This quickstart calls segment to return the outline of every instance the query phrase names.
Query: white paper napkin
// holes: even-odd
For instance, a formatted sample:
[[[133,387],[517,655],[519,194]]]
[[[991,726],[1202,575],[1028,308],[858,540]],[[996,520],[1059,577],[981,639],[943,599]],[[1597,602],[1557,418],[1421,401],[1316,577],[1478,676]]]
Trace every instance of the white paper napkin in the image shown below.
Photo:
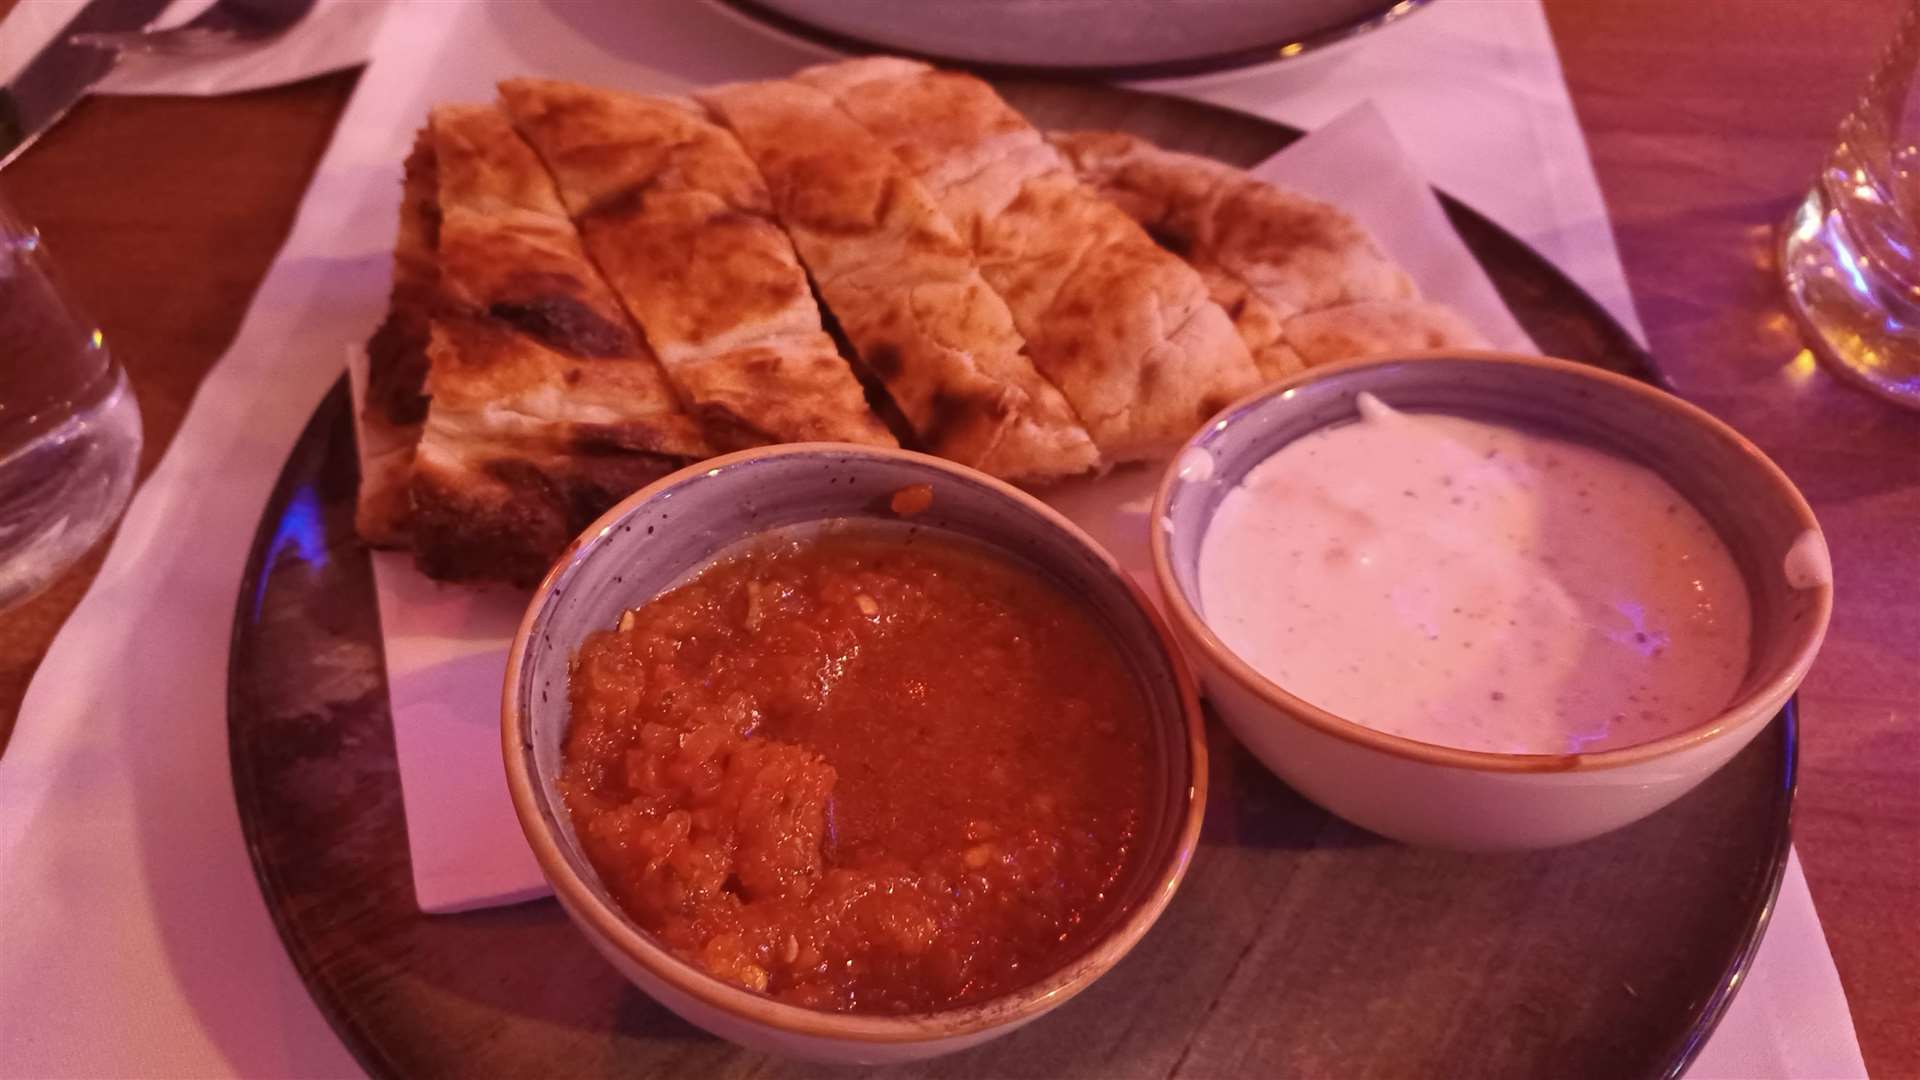
[[[542,72],[654,90],[780,74],[812,59],[679,0],[504,2],[395,5],[380,30],[375,56],[333,138],[283,251],[258,292],[232,348],[207,376],[170,450],[137,495],[94,586],[53,644],[31,685],[0,775],[0,1076],[347,1076],[358,1072],[293,970],[258,896],[236,820],[225,748],[225,652],[242,564],[265,497],[301,425],[339,371],[342,339],[363,339],[382,305],[398,190],[396,164],[430,101],[485,97],[500,73]],[[1636,327],[1602,204],[1539,4],[1527,0],[1446,0],[1336,56],[1206,88],[1200,95],[1312,129],[1371,97],[1418,169],[1555,260],[1629,325]],[[1698,1077],[1851,1077],[1865,1074],[1836,976],[1796,862],[1790,865],[1767,940],[1741,994],[1692,1073]],[[0,45],[10,44],[19,7],[0,30]]]
[[[1447,218],[1431,183],[1409,157],[1385,114],[1370,100],[1319,126],[1304,138],[1250,171],[1257,177],[1320,198],[1347,211],[1368,228],[1383,249],[1405,269],[1426,298],[1452,306],[1497,348],[1533,352],[1531,341]]]
[[[319,0],[311,12],[284,35],[227,57],[196,58],[129,53],[92,92],[123,95],[162,94],[206,96],[241,92],[289,83],[364,63],[369,56],[387,0]],[[6,82],[60,32],[88,0],[21,0],[0,25],[0,83]],[[180,25],[211,5],[212,0],[180,0],[168,7],[156,26]]]
[[[531,594],[505,586],[459,587],[437,583],[418,572],[405,552],[376,551],[372,559],[416,901],[424,912],[442,913],[509,904],[545,895],[550,891],[522,837],[504,782],[499,739],[499,702],[508,648]],[[356,417],[365,398],[366,353],[351,347],[347,359]]]

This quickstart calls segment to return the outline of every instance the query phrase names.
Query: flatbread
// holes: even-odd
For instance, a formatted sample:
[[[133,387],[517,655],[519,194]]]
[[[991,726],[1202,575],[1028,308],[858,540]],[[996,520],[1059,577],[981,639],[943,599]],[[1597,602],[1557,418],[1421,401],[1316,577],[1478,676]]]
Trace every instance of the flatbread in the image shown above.
[[[865,366],[879,378],[926,450],[1007,479],[1039,482],[1088,472],[1098,465],[1098,452],[1064,396],[1035,369],[1005,304],[980,275],[971,250],[912,172],[823,92],[796,81],[772,81],[719,87],[696,95],[737,137],[768,184],[775,214],[794,244],[824,302]]]
[[[1164,150],[1138,138],[1112,131],[1050,134],[1050,141],[1068,157],[1079,175],[1138,222],[1165,248],[1190,262],[1207,279],[1216,301],[1228,311],[1267,379],[1296,371],[1303,357],[1278,335],[1278,327],[1296,315],[1339,305],[1416,298],[1415,285],[1354,219],[1335,207],[1263,181],[1212,159]]]
[[[376,547],[405,547],[409,544],[412,463],[429,405],[424,391],[430,318],[437,304],[439,276],[436,247],[439,228],[438,177],[430,131],[421,129],[406,160],[387,315],[367,344],[368,382],[359,431],[362,448],[362,475],[356,510],[356,531],[365,542]]]
[[[738,143],[691,102],[641,97],[557,81],[517,79],[500,84],[504,108],[547,165],[593,257],[665,366],[670,378],[712,441],[725,449],[771,442],[825,440],[892,446],[896,441],[869,408],[863,390],[827,332],[792,245],[774,221],[767,187]]]
[[[413,545],[418,563],[432,576],[457,579],[486,578],[533,584],[574,535],[620,498],[684,461],[714,452],[611,291],[594,270],[541,162],[496,108],[456,105],[435,108],[430,123],[438,174],[440,307],[430,321],[426,390],[431,400],[412,468]]]
[[[1020,116],[979,79],[905,60],[878,57],[803,70],[794,79],[827,94],[906,165],[969,244],[984,279],[1003,299],[1036,367],[1063,392],[1108,462],[1158,459],[1177,447],[1214,411],[1257,385],[1259,373],[1226,313],[1209,299],[1206,285],[1192,269],[1157,246],[1138,224],[1077,179],[1067,162]]]
[[[1345,360],[1438,349],[1487,348],[1486,340],[1456,312],[1439,304],[1416,300],[1389,300],[1342,305],[1300,315],[1285,322],[1284,338],[1309,366]]]

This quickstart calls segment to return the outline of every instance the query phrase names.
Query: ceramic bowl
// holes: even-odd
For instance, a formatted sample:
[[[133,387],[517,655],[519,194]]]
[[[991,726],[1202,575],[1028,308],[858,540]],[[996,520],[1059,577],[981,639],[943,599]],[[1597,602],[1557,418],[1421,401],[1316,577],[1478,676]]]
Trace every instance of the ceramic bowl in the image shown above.
[[[1152,604],[1106,553],[1063,517],[1015,488],[963,467],[919,454],[835,444],[796,444],[739,452],[677,472],[624,500],[580,537],[550,573],[530,605],[511,649],[503,698],[503,746],[509,790],[528,842],[562,906],[597,948],[639,987],[691,1023],[743,1045],[788,1056],[842,1063],[883,1064],[955,1051],[1011,1031],[1069,1000],[1117,962],[1157,919],[1180,882],[1197,841],[1205,801],[1206,759],[1196,688],[1180,651]],[[715,979],[669,952],[620,910],[583,853],[556,785],[567,721],[569,661],[587,633],[614,626],[620,615],[681,581],[723,551],[765,530],[835,519],[900,520],[887,505],[893,492],[916,483],[932,485],[933,503],[902,527],[952,532],[985,544],[1029,566],[1081,600],[1115,637],[1147,697],[1157,734],[1154,812],[1144,828],[1140,857],[1114,912],[1086,952],[1037,983],[977,1005],[921,1015],[883,1016],[831,1013],[792,1006]]]
[[[1201,678],[1204,691],[1236,736],[1276,774],[1319,805],[1357,825],[1408,843],[1465,850],[1537,849],[1586,839],[1638,820],[1686,793],[1734,756],[1778,713],[1808,671],[1825,633],[1832,602],[1831,585],[1795,589],[1784,572],[1785,555],[1809,531],[1822,559],[1826,552],[1810,507],[1781,470],[1738,433],[1698,408],[1644,383],[1570,362],[1495,353],[1447,353],[1318,367],[1269,387],[1215,416],[1167,471],[1157,495],[1150,549],[1168,614]],[[1315,706],[1262,676],[1224,645],[1208,626],[1199,599],[1197,559],[1214,510],[1249,470],[1297,437],[1356,417],[1354,397],[1364,390],[1402,411],[1443,412],[1527,426],[1613,452],[1654,469],[1699,509],[1731,550],[1747,582],[1754,616],[1749,668],[1731,706],[1685,731],[1647,743],[1591,753],[1530,755],[1467,751],[1392,736]],[[1388,672],[1394,657],[1373,657]]]
[[[849,53],[877,50],[909,54],[952,66],[980,66],[1091,77],[1136,79],[1195,74],[1286,60],[1351,40],[1400,19],[1424,5],[1426,0],[1195,0],[1172,4],[1159,0],[969,0],[965,3],[900,3],[895,0],[723,0],[727,8],[784,34]]]

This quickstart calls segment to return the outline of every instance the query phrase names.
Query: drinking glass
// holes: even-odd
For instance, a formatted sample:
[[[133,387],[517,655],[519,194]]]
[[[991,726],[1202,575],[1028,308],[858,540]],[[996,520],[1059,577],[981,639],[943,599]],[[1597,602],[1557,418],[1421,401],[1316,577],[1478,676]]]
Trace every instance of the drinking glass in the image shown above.
[[[93,545],[117,520],[131,493],[142,437],[139,409],[121,367],[111,358],[99,328],[76,310],[59,288],[38,232],[24,224],[0,201],[0,610],[16,605],[40,591]]]
[[[1920,175],[1920,94],[1914,94],[1916,70],[1920,68],[1920,0],[1904,2],[1900,22],[1859,99],[1841,124],[1837,140],[1807,198],[1792,212],[1781,234],[1780,264],[1788,298],[1816,353],[1832,371],[1901,404],[1920,409]]]

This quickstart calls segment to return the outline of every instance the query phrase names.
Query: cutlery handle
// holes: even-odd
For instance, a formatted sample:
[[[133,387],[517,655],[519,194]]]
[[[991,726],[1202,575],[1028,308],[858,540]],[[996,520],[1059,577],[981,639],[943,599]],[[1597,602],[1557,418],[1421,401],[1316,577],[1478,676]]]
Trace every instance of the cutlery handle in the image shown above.
[[[118,51],[96,47],[80,40],[91,34],[141,29],[165,9],[169,0],[92,0],[9,84],[0,89],[0,169],[13,161],[41,134],[61,118],[88,91],[112,70],[119,60]]]

